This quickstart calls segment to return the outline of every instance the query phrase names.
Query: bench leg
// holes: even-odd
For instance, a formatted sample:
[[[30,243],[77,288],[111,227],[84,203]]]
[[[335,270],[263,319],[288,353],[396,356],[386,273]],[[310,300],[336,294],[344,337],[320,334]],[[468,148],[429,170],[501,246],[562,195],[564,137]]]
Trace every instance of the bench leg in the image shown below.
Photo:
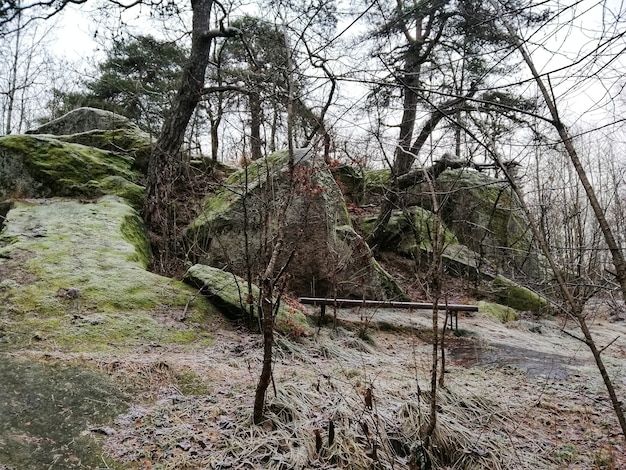
[[[325,304],[321,304],[320,309],[320,316],[318,322],[318,328],[322,328],[321,327],[325,318],[326,306]]]

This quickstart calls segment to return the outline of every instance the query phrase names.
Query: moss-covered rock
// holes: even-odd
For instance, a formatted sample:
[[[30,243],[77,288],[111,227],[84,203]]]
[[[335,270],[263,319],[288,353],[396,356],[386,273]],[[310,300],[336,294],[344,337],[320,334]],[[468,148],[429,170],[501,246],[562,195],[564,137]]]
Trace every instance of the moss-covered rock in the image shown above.
[[[0,234],[0,278],[4,281],[0,287],[0,329],[3,333],[0,348],[12,349],[25,344],[44,348],[52,346],[63,349],[81,350],[102,349],[149,342],[165,343],[174,342],[185,344],[210,340],[200,327],[213,309],[203,298],[192,301],[188,324],[166,325],[159,317],[180,315],[195,295],[193,289],[181,283],[146,271],[149,254],[143,223],[137,212],[116,197],[108,196],[92,203],[85,203],[69,200],[42,200],[35,202],[16,202],[6,216],[4,228]]]
[[[286,152],[279,152],[263,160],[255,162],[229,177],[221,188],[205,200],[203,211],[188,228],[187,237],[190,246],[197,247],[198,262],[217,267],[227,267],[230,272],[243,276],[249,268],[256,274],[263,271],[268,259],[267,242],[271,246],[276,238],[280,219],[285,220],[285,233],[282,254],[276,266],[280,267],[290,261],[287,271],[290,289],[300,295],[336,295],[376,298],[389,298],[388,285],[381,285],[380,278],[372,262],[372,255],[364,240],[352,229],[344,198],[329,170],[323,165],[311,161],[306,150],[300,150],[294,159],[297,163],[291,175],[288,168]]]
[[[3,354],[0,359],[0,468],[31,469],[78,469],[119,468],[104,455],[98,431],[110,424],[115,416],[125,410],[127,399],[106,375],[83,366],[79,367],[53,361],[21,360]]]
[[[394,211],[388,222],[386,230],[381,239],[380,250],[392,252],[414,260],[419,265],[429,262],[432,258],[433,218],[433,214],[429,211],[420,207],[413,207],[405,211]],[[459,277],[482,278],[493,279],[495,272],[494,266],[486,260],[482,259],[480,255],[459,243],[457,238],[444,224],[441,228],[444,245],[442,257],[446,273]],[[356,219],[360,229],[367,237],[373,229],[376,220],[375,216]]]
[[[527,275],[540,276],[539,256],[533,242],[527,219],[521,209],[518,199],[506,182],[495,179],[483,173],[468,169],[446,170],[436,180],[438,190],[443,195],[441,201],[441,215],[448,228],[454,233],[460,243],[492,262],[506,275],[522,272]],[[423,197],[422,204],[428,209],[430,199]]]
[[[498,303],[512,308],[519,311],[530,311],[539,315],[546,314],[551,314],[553,310],[548,300],[533,291],[514,282],[502,276],[498,276],[491,282],[494,289],[494,298]]]
[[[148,161],[153,148],[153,140],[149,134],[137,128],[121,128],[107,130],[97,129],[74,134],[56,136],[55,138],[63,142],[74,143],[96,148],[118,154],[121,154],[132,158],[133,162],[133,169],[143,172],[147,171]]]
[[[234,274],[206,265],[196,264],[189,269],[184,277],[184,281],[201,290],[210,300],[233,320],[242,320],[249,314],[251,305],[247,303],[249,299],[256,307],[260,297],[260,290],[255,284],[250,285],[252,298],[248,298],[248,284],[245,280]],[[290,305],[283,302],[279,306],[275,319],[275,327],[277,331],[290,336],[298,336],[309,332],[309,328],[305,314],[305,307]],[[253,307],[253,312],[257,311]]]
[[[59,196],[97,197],[109,193],[127,196],[137,205],[140,188],[135,185],[132,190],[130,184],[138,180],[138,174],[132,169],[133,161],[132,157],[78,144],[63,142],[48,136],[11,135],[0,137],[0,199],[17,198],[43,198]],[[120,192],[120,187],[125,185],[125,190]],[[120,186],[122,180],[127,182]]]
[[[392,251],[411,256],[416,248],[428,248],[432,247],[433,231],[433,214],[429,211],[420,207],[413,207],[405,211],[394,211],[389,220],[385,231],[381,239],[379,249],[386,251]],[[370,216],[359,218],[358,224],[361,231],[367,236],[373,231],[378,216]],[[440,234],[445,245],[459,244],[457,238],[447,227],[443,226]]]
[[[138,129],[138,127],[127,118],[113,112],[95,108],[87,107],[82,107],[73,110],[60,117],[27,132],[29,134],[42,134],[67,135],[87,132],[93,130],[132,129]]]
[[[478,304],[480,314],[481,313],[490,316],[502,323],[507,323],[511,321],[516,321],[518,318],[516,310],[512,308],[507,306],[489,302],[481,301]]]
[[[339,165],[331,168],[332,175],[338,183],[344,196],[351,202],[359,205],[363,203],[365,196],[364,177],[359,167],[351,165]]]

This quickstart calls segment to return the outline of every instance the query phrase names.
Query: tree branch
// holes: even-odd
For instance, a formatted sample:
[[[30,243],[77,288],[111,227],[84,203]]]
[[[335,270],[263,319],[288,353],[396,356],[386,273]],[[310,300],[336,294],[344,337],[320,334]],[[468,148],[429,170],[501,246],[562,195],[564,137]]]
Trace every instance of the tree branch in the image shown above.
[[[244,94],[250,94],[251,92],[250,90],[239,86],[233,85],[220,85],[222,86],[217,86],[205,87],[202,91],[202,95],[207,95],[220,92],[233,91],[238,92]]]

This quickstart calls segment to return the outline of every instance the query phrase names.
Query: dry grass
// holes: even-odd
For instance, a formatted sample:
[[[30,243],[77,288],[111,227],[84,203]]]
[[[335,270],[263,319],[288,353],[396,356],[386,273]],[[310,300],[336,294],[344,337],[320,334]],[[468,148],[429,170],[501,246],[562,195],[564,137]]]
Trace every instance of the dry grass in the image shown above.
[[[152,379],[163,378],[158,399],[152,403],[133,408],[130,413],[117,421],[118,433],[109,439],[108,450],[121,461],[134,462],[140,468],[179,469],[187,468],[242,469],[264,468],[269,469],[341,468],[360,469],[419,469],[419,461],[430,462],[433,468],[470,469],[551,468],[545,459],[532,453],[521,453],[512,445],[507,430],[516,426],[509,410],[483,396],[450,389],[439,392],[438,424],[431,448],[427,452],[423,445],[423,431],[428,421],[428,393],[419,388],[425,381],[424,368],[418,358],[397,360],[397,351],[383,353],[384,345],[374,345],[359,339],[354,331],[339,330],[323,330],[318,337],[295,343],[283,338],[277,342],[275,379],[276,393],[269,395],[265,425],[257,427],[251,423],[252,400],[260,352],[239,335],[239,339],[251,348],[235,346],[251,362],[231,361],[216,357],[195,366],[211,384],[213,395],[183,395],[172,381],[175,371],[156,362],[151,366],[133,366],[134,372],[143,371]],[[426,346],[405,335],[403,353],[410,353],[411,342],[420,356]],[[372,393],[372,408],[367,407],[364,397],[369,388]],[[330,426],[334,427],[334,439],[330,439]]]

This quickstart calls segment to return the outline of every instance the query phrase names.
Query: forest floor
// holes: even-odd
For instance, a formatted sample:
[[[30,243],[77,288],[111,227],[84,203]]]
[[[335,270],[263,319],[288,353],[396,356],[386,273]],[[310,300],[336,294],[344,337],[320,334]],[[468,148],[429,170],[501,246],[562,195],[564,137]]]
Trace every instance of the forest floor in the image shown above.
[[[199,351],[152,344],[124,354],[82,356],[135,392],[130,409],[100,433],[106,435],[105,450],[114,459],[142,469],[212,468],[216,469],[289,468],[421,468],[414,463],[421,454],[416,431],[428,421],[429,377],[432,360],[429,329],[433,323],[429,311],[337,310],[335,320],[308,337],[295,340],[277,339],[273,386],[268,391],[268,421],[261,427],[251,425],[254,392],[261,365],[262,337],[217,320],[212,327],[215,344]],[[439,398],[437,448],[440,468],[575,469],[626,469],[626,448],[600,376],[585,345],[566,333],[577,334],[573,324],[556,318],[502,324],[481,313],[459,318],[459,332],[446,334],[446,382]],[[626,323],[610,323],[600,309],[589,317],[598,346],[603,347],[606,364],[621,397],[626,396]],[[441,455],[453,456],[458,462],[454,467]],[[364,397],[371,393],[371,408]]]

